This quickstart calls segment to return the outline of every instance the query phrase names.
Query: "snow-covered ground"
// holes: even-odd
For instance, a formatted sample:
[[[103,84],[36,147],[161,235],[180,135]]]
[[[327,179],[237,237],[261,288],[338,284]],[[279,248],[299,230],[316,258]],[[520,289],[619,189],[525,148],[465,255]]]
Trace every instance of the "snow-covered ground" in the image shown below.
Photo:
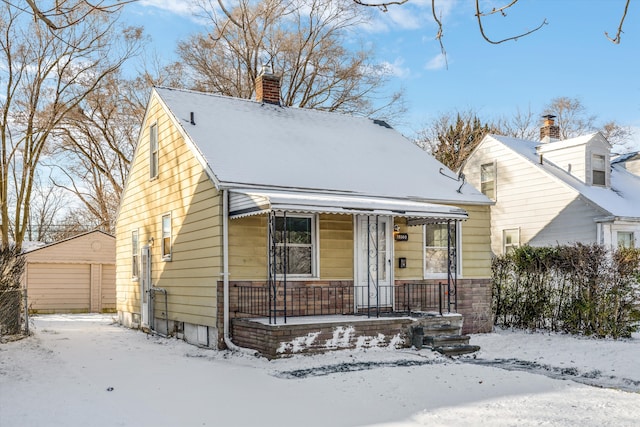
[[[0,426],[376,426],[380,427],[449,426],[529,426],[533,425],[630,426],[640,425],[640,338],[616,341],[506,331],[472,337],[472,343],[483,347],[475,356],[449,359],[428,351],[376,349],[334,352],[316,356],[302,356],[272,361],[244,354],[201,349],[177,340],[154,337],[115,325],[109,315],[55,315],[35,317],[35,334],[30,338],[0,345]]]

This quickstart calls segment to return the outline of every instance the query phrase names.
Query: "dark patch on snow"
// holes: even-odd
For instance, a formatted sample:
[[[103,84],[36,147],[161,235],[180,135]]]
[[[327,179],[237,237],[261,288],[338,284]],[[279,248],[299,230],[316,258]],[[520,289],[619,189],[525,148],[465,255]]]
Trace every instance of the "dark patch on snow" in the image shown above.
[[[409,367],[445,363],[448,361],[436,359],[426,359],[424,360],[403,360],[380,362],[356,362],[336,364],[297,370],[276,372],[274,376],[285,379],[295,379],[322,376],[338,373],[353,372],[385,367]]]
[[[533,361],[528,361],[516,359],[499,359],[487,360],[475,358],[460,358],[460,362],[500,368],[510,371],[519,371],[543,375],[554,379],[571,380],[583,384],[597,387],[614,389],[631,392],[640,392],[640,381],[636,380],[608,375],[604,375],[600,370],[594,370],[583,372],[573,366],[569,368],[552,366],[547,364],[543,364]]]

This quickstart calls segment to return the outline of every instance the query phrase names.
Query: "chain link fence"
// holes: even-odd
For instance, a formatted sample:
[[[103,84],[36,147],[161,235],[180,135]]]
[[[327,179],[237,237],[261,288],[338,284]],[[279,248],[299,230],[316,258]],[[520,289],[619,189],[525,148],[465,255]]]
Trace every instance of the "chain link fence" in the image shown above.
[[[27,293],[27,289],[10,289],[6,290],[0,290],[0,340],[5,341],[8,337],[25,336],[29,334],[29,325],[28,310]]]

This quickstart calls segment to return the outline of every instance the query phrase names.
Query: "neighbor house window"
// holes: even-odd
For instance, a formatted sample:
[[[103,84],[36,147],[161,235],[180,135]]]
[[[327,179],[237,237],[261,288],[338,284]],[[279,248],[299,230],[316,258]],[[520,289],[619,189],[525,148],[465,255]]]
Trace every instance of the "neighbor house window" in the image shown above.
[[[508,229],[503,231],[503,253],[508,254],[520,245],[520,229]]]
[[[458,245],[458,236],[457,223],[451,223],[450,226],[446,224],[429,224],[425,225],[425,277],[440,276],[445,276],[448,272],[448,249],[452,249],[452,254],[456,253],[456,257],[453,261],[456,267],[459,266],[459,254],[456,249]],[[451,234],[449,235],[449,229]]]
[[[275,217],[275,252],[276,274],[284,274],[286,269],[286,275],[310,276],[313,275],[314,268],[314,259],[315,225],[313,216],[292,216],[280,217]]]
[[[617,233],[617,239],[618,247],[631,248],[635,247],[634,233],[632,232],[628,232],[620,231],[618,232]]]
[[[139,275],[139,242],[138,231],[134,230],[131,235],[132,251],[132,279],[138,279]]]
[[[152,124],[149,131],[150,135],[150,179],[156,178],[158,175],[158,164],[159,160],[158,141],[157,124]]]
[[[592,157],[592,185],[605,186],[606,184],[606,165],[605,156],[601,155],[595,155],[595,153]]]
[[[495,200],[496,196],[495,173],[495,163],[494,162],[490,163],[484,164],[480,166],[481,184],[481,192],[491,199]]]
[[[162,216],[162,260],[171,260],[172,252],[172,245],[171,214],[166,214]]]

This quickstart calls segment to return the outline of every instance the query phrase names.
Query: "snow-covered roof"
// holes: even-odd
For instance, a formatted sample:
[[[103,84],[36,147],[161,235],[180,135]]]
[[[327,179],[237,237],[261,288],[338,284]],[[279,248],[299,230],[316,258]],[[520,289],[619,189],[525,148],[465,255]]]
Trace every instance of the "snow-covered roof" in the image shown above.
[[[640,218],[640,178],[628,172],[618,165],[612,163],[611,172],[611,188],[588,185],[551,161],[545,158],[541,165],[536,147],[540,145],[539,141],[526,140],[496,135],[487,136],[503,144],[532,163],[536,167],[557,179],[563,184],[577,192],[584,198],[595,204],[612,216],[631,218]],[[563,141],[566,147],[574,145],[572,140],[576,139],[583,144],[585,136]],[[592,139],[597,137],[598,133],[589,135]]]
[[[635,152],[623,153],[625,154],[620,154],[614,157],[612,157],[611,163],[619,163],[623,162],[637,158],[640,158],[640,151],[633,151]]]
[[[458,181],[456,174],[383,122],[343,114],[265,104],[254,101],[191,91],[157,87],[153,89],[197,151],[221,188],[287,189],[417,200],[438,203],[491,204],[490,200],[472,186]],[[195,124],[191,124],[192,112]]]

